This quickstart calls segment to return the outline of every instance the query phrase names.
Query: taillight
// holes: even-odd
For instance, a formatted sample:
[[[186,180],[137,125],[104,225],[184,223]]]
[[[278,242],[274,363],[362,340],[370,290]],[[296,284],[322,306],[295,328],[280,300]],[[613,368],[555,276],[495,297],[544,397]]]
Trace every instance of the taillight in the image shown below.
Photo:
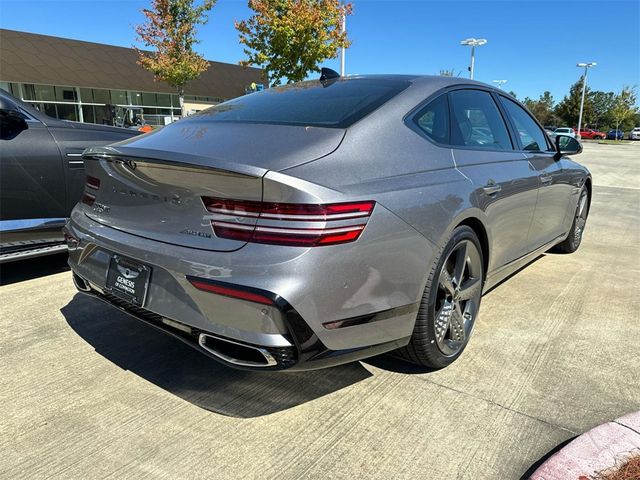
[[[85,183],[85,191],[81,200],[85,204],[89,206],[93,205],[96,199],[95,194],[89,192],[99,190],[100,186],[100,179],[92,176],[87,175]]]
[[[97,190],[100,188],[100,179],[92,176],[87,175],[85,184],[88,188],[92,189]]]
[[[218,217],[210,222],[217,237],[249,242],[271,244],[308,247],[341,244],[356,241],[364,229],[375,205],[375,201],[367,201],[331,204],[297,204],[248,201],[203,197],[204,207]],[[225,217],[248,218],[259,220],[257,224],[245,224],[226,220]],[[296,226],[287,225],[288,222],[299,222]]]
[[[221,282],[217,282],[212,280],[196,278],[196,277],[187,276],[187,280],[196,288],[200,290],[226,296],[245,300],[266,305],[273,305],[275,304],[274,300],[266,295],[256,291],[247,287],[242,287]]]

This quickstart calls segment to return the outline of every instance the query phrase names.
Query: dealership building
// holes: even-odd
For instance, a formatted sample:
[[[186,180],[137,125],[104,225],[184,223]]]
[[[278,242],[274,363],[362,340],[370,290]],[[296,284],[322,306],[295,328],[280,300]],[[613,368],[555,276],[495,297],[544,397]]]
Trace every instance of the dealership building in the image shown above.
[[[136,63],[138,56],[134,49],[43,35],[0,29],[0,87],[49,115],[57,118],[83,122],[108,123],[108,106],[134,107],[143,109],[144,117],[148,123],[160,125],[181,116],[178,97],[173,88],[163,82],[154,81],[153,75]],[[210,61],[208,69],[199,78],[185,85],[185,106],[188,112],[195,112],[228,99],[243,95],[250,85],[263,82],[262,70],[230,64]]]

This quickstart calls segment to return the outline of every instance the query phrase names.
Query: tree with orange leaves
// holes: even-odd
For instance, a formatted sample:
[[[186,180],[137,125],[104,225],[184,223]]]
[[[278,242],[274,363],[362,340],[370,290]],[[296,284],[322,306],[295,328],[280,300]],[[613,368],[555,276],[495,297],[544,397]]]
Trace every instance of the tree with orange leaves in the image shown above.
[[[234,23],[240,35],[240,43],[246,46],[244,51],[248,58],[240,63],[245,66],[254,65],[263,68],[272,86],[279,85],[284,78],[289,83],[301,81],[312,71],[319,71],[321,63],[328,59],[337,57],[339,49],[350,45],[346,32],[341,31],[342,16],[352,14],[352,4],[343,4],[338,0],[249,0],[248,5],[255,12],[249,19]]]
[[[184,87],[187,82],[195,79],[209,67],[209,63],[200,55],[193,50],[193,46],[199,42],[196,38],[196,26],[206,24],[208,20],[207,14],[213,7],[217,0],[205,0],[200,6],[194,6],[194,0],[151,0],[151,9],[142,9],[147,21],[143,24],[136,26],[137,40],[142,42],[147,47],[153,47],[153,52],[146,52],[135,48],[139,57],[137,63],[147,70],[152,72],[156,80],[164,81],[177,90],[183,117],[186,113],[184,107]]]

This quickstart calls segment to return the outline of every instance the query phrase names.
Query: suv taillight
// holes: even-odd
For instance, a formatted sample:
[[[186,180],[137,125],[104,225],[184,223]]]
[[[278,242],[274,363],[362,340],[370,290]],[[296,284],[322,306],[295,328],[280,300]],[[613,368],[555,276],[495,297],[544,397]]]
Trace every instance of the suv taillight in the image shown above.
[[[95,191],[99,190],[100,186],[100,179],[92,176],[87,175],[85,183],[85,190],[81,202],[91,206],[94,204],[96,197],[94,193],[90,193],[90,191]]]
[[[331,204],[306,204],[274,203],[202,197],[203,203],[208,212],[216,214],[217,218],[210,221],[216,237],[248,242],[280,245],[309,247],[340,244],[357,240],[364,229],[375,205],[375,201],[367,201]],[[240,219],[245,218],[256,219],[258,223],[250,224],[228,221],[224,217]],[[295,226],[286,225],[287,222],[297,222]]]

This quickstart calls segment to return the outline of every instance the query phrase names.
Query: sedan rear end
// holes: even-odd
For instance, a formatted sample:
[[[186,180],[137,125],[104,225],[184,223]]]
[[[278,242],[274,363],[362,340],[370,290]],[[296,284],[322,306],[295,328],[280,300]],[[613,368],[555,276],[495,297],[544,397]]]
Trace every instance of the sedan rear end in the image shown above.
[[[102,299],[236,367],[270,369],[293,368],[318,368],[402,347],[410,338],[424,278],[410,253],[429,251],[431,244],[415,230],[365,194],[346,193],[286,174],[291,168],[331,154],[341,143],[348,126],[409,86],[404,78],[385,82],[344,83],[344,88],[331,91],[319,82],[244,97],[135,140],[108,147],[89,149],[84,155],[87,177],[85,192],[66,229],[74,280],[80,290]],[[279,119],[270,103],[295,93],[294,111]],[[393,249],[408,252],[404,266],[386,254]],[[352,245],[357,240],[359,247],[355,255]]]

